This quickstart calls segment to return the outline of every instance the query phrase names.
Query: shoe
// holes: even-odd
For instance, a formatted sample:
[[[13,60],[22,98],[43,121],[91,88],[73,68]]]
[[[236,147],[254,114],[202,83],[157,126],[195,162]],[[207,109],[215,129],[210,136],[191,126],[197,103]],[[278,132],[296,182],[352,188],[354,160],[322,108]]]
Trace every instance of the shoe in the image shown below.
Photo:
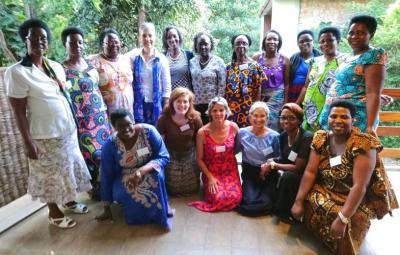
[[[65,216],[61,218],[53,218],[49,217],[49,222],[50,224],[62,229],[66,229],[74,227],[77,223],[72,219],[66,216]]]
[[[70,206],[64,205],[63,204],[63,208],[67,211],[70,211],[77,214],[85,214],[89,212],[88,207],[85,205],[81,203],[76,202],[76,203]]]

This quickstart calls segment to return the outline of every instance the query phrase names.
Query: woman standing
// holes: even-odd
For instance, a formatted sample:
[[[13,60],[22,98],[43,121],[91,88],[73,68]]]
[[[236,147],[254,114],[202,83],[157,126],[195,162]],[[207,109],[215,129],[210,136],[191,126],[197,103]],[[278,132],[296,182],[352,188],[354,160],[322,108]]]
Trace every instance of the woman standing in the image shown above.
[[[371,224],[370,220],[376,218],[380,219],[394,208],[398,208],[398,204],[378,153],[383,147],[376,138],[369,134],[363,133],[357,128],[353,126],[356,109],[351,102],[343,100],[337,100],[330,105],[329,122],[330,131],[321,130],[316,133],[312,142],[310,158],[300,185],[296,200],[291,210],[294,217],[299,220],[304,219],[308,228],[329,247],[333,254],[357,254]]]
[[[89,57],[89,63],[95,67],[99,74],[99,85],[104,101],[107,106],[108,118],[112,112],[117,109],[122,108],[128,109],[133,114],[133,97],[132,82],[133,78],[132,73],[132,66],[128,58],[121,54],[120,55],[121,44],[118,32],[115,29],[107,28],[100,33],[99,39],[99,43],[103,50],[103,52]]]
[[[265,215],[271,213],[273,205],[273,196],[275,192],[275,188],[280,174],[275,170],[266,172],[261,169],[265,165],[266,161],[275,157],[279,157],[279,134],[275,131],[267,127],[267,123],[269,111],[268,106],[263,102],[256,102],[251,106],[249,118],[251,126],[240,129],[239,134],[243,160],[242,167],[242,181],[243,197],[241,203],[237,206],[237,211],[242,214],[252,216]]]
[[[332,102],[338,99],[346,99],[351,101],[356,107],[355,126],[359,128],[362,132],[366,132],[376,136],[376,129],[379,123],[378,112],[379,112],[380,98],[385,76],[385,65],[387,61],[387,55],[383,48],[372,48],[369,44],[375,33],[377,26],[377,22],[375,18],[367,15],[354,16],[350,21],[347,39],[349,44],[353,50],[352,55],[347,58],[343,64],[339,66],[336,72],[336,81],[331,87],[328,92],[325,105],[321,113],[320,123],[324,130],[328,128],[329,107]]]
[[[337,47],[341,39],[341,37],[339,29],[335,27],[325,27],[320,30],[318,37],[320,46],[323,56],[316,57],[311,65],[307,80],[296,102],[298,104],[303,106],[305,116],[303,126],[305,130],[315,132],[321,128],[319,124],[320,115],[325,103],[327,93],[330,88],[336,79],[335,72],[338,66],[345,61],[346,54],[342,54],[337,51]]]
[[[198,131],[203,125],[199,113],[195,111],[193,103],[194,99],[193,93],[189,90],[185,88],[177,88],[172,91],[169,104],[160,117],[157,123],[157,128],[164,140],[168,149],[170,156],[170,162],[166,168],[166,183],[168,194],[173,195],[184,195],[197,192],[200,184],[199,171],[196,161],[195,140]]]
[[[183,87],[188,89],[193,90],[192,86],[192,82],[190,74],[189,65],[190,61],[194,56],[192,52],[187,50],[183,50],[181,47],[183,43],[183,39],[181,34],[177,27],[171,26],[167,26],[164,31],[162,40],[163,44],[164,53],[168,60],[170,69],[171,79],[171,88],[172,90],[178,87]]]
[[[81,151],[92,177],[92,184],[93,188],[90,194],[92,198],[99,199],[99,182],[98,177],[101,153],[101,149],[107,140],[109,133],[109,124],[105,105],[98,86],[99,80],[99,76],[97,71],[93,66],[88,64],[83,57],[84,45],[84,34],[81,29],[74,27],[70,27],[63,30],[61,36],[64,47],[66,47],[68,55],[66,60],[64,60],[63,64],[66,75],[67,82],[71,85],[68,90],[72,101],[74,110],[78,123],[78,138]]]
[[[223,97],[225,93],[226,79],[226,67],[223,61],[220,57],[210,54],[214,47],[214,41],[212,37],[206,33],[200,32],[194,38],[194,48],[197,56],[190,61],[190,69],[193,80],[193,90],[196,98],[195,107],[201,114],[203,123],[208,123],[208,119],[205,112],[211,99],[217,95],[218,96]]]
[[[202,173],[202,179],[204,187],[205,198],[205,202],[198,201],[189,203],[190,206],[193,206],[202,211],[210,212],[219,211],[229,211],[235,208],[240,202],[242,198],[242,192],[235,153],[235,138],[239,129],[236,124],[227,120],[230,113],[226,99],[219,97],[215,97],[210,101],[207,113],[210,118],[210,122],[198,131],[196,142],[197,148],[197,161]]]
[[[5,74],[5,83],[7,87],[7,92],[17,123],[18,128],[24,141],[30,171],[28,183],[28,192],[34,200],[39,198],[41,202],[47,203],[49,210],[49,223],[60,228],[70,228],[75,226],[76,222],[66,215],[59,209],[58,205],[62,205],[67,209],[77,213],[88,213],[88,208],[84,205],[76,202],[77,192],[91,190],[90,175],[80,151],[76,133],[76,124],[74,120],[73,109],[67,92],[65,74],[61,65],[44,57],[44,55],[51,40],[51,34],[46,23],[36,19],[31,19],[24,22],[19,28],[19,34],[27,49],[27,54],[21,61],[8,68]]]
[[[302,89],[306,81],[307,76],[309,67],[313,62],[313,58],[322,55],[318,50],[314,49],[314,43],[313,45],[314,37],[314,33],[309,30],[304,30],[298,33],[297,38],[298,46],[301,51],[291,56],[290,61],[289,87],[288,94],[288,102],[295,102],[299,96]]]
[[[153,125],[155,125],[163,109],[168,105],[168,101],[171,93],[171,79],[168,61],[164,55],[157,51],[155,47],[156,33],[154,24],[150,23],[143,23],[139,29],[139,35],[142,48],[133,50],[127,54],[133,63],[134,83],[133,81],[134,93],[134,117],[136,123],[147,123]]]
[[[262,46],[263,53],[255,55],[253,59],[259,63],[265,74],[268,78],[267,82],[263,84],[261,97],[263,101],[267,103],[269,109],[268,126],[274,130],[278,130],[279,112],[284,104],[288,99],[289,73],[290,68],[289,59],[285,56],[279,53],[279,51],[282,45],[282,38],[278,31],[270,30],[263,39]]]
[[[235,36],[230,40],[233,48],[232,62],[227,65],[227,80],[226,84],[225,97],[233,114],[231,119],[240,127],[244,127],[248,125],[248,118],[249,110],[253,102],[261,100],[261,90],[262,86],[266,86],[267,79],[259,65],[251,60],[247,55],[248,48],[251,46],[251,39],[248,35],[240,34]]]
[[[155,223],[169,230],[172,228],[172,220],[170,219],[173,215],[168,215],[168,199],[165,187],[164,178],[164,167],[169,163],[169,156],[162,138],[153,126],[145,124],[134,124],[133,116],[125,109],[118,109],[111,114],[111,122],[116,132],[107,142],[102,151],[101,168],[101,195],[104,207],[104,212],[95,218],[101,221],[113,218],[110,206],[115,201],[123,206],[125,219],[127,224],[140,224]]]

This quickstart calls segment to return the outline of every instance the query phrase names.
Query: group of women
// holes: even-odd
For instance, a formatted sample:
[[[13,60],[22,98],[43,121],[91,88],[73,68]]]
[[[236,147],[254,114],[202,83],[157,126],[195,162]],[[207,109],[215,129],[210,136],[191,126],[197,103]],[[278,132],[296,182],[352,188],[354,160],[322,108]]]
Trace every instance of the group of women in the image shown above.
[[[32,18],[21,25],[19,33],[27,48],[27,54],[20,62],[10,67],[5,74],[8,95],[26,148],[30,169],[28,192],[49,205],[49,223],[61,228],[71,228],[77,223],[61,211],[58,204],[75,213],[88,213],[88,207],[75,201],[77,192],[86,191],[95,199],[100,192],[105,210],[95,218],[100,221],[112,219],[111,206],[113,202],[121,203],[127,224],[156,223],[171,230],[174,211],[168,204],[168,195],[181,196],[198,192],[202,182],[204,189],[204,201],[193,201],[188,205],[207,212],[235,210],[242,215],[255,216],[272,213],[291,223],[305,220],[309,228],[335,252],[345,254],[355,253],[369,228],[369,219],[383,216],[398,205],[378,155],[381,145],[376,136],[379,106],[384,77],[385,51],[368,45],[377,28],[376,20],[369,16],[356,16],[350,21],[348,41],[354,52],[346,55],[336,52],[341,38],[339,30],[334,27],[323,28],[317,35],[323,56],[313,48],[314,34],[308,30],[301,31],[297,36],[300,52],[289,58],[279,53],[282,43],[282,36],[275,30],[268,31],[262,43],[262,52],[250,58],[247,53],[252,39],[244,34],[235,35],[231,41],[233,50],[232,61],[225,66],[223,60],[211,53],[215,45],[212,37],[206,33],[198,33],[194,38],[194,53],[182,49],[182,36],[176,27],[166,27],[163,37],[163,54],[155,49],[156,34],[154,24],[144,23],[140,28],[140,47],[121,55],[121,43],[117,30],[104,29],[98,38],[102,53],[84,58],[84,32],[78,28],[67,28],[62,33],[62,41],[68,53],[61,65],[44,57],[52,36],[46,24]],[[240,178],[235,154],[242,151],[242,170]]]

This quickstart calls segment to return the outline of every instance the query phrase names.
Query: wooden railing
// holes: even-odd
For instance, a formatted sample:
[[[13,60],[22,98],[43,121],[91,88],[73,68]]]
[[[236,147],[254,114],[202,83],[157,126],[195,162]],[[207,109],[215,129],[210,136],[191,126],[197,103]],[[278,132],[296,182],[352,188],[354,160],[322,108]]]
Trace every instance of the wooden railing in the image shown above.
[[[392,111],[390,112],[386,111],[382,111],[379,113],[380,121],[381,123],[385,122],[385,123],[389,122],[390,123],[396,123],[394,122],[400,123],[400,112],[396,112]],[[377,130],[378,136],[399,136],[400,138],[400,126],[379,126]],[[400,148],[384,148],[380,155],[383,157],[398,158],[400,158]],[[391,96],[396,99],[400,99],[400,89],[394,88],[383,89],[383,94],[385,94]],[[400,146],[400,143],[396,145],[396,146]]]

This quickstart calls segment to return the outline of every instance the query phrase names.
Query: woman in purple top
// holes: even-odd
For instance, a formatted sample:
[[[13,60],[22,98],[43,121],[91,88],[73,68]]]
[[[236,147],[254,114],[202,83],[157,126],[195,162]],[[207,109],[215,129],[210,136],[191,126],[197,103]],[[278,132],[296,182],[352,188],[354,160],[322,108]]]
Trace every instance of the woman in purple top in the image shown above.
[[[263,52],[254,56],[253,59],[259,63],[268,79],[268,82],[264,83],[262,89],[262,98],[264,102],[266,102],[270,111],[269,116],[268,127],[277,130],[278,128],[279,112],[284,104],[287,100],[288,87],[289,83],[289,67],[290,69],[289,59],[285,56],[279,53],[279,51],[282,45],[282,37],[276,30],[270,30],[263,39],[262,46]]]

